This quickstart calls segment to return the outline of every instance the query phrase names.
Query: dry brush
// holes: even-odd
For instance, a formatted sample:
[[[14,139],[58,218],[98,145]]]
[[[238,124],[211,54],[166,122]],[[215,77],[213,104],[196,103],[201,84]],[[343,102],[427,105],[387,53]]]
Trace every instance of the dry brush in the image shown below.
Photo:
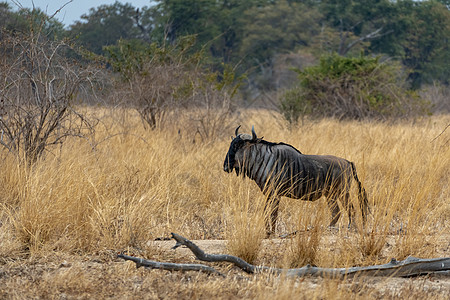
[[[299,235],[282,243],[274,241],[262,241],[264,229],[262,214],[264,199],[252,181],[226,175],[221,167],[230,140],[193,144],[191,139],[178,135],[177,125],[154,131],[143,130],[136,112],[125,110],[127,126],[131,134],[114,134],[123,131],[124,125],[103,110],[91,110],[95,114],[103,114],[102,124],[110,125],[96,128],[95,139],[99,142],[94,149],[88,140],[67,140],[62,148],[52,148],[55,155],[38,160],[33,168],[23,168],[14,155],[2,152],[0,179],[1,235],[0,254],[3,264],[14,259],[32,257],[47,257],[49,253],[93,255],[107,251],[136,251],[148,259],[159,257],[168,262],[181,262],[169,253],[164,253],[147,241],[176,232],[194,239],[229,239],[228,253],[245,257],[256,264],[284,268],[297,267],[307,263],[329,268],[343,268],[384,263],[393,257],[402,260],[409,256],[425,258],[449,256],[448,233],[450,228],[449,183],[450,158],[447,131],[443,131],[448,122],[448,116],[433,117],[412,123],[341,122],[330,120],[308,122],[288,130],[271,113],[259,110],[245,112],[246,123],[255,125],[268,140],[288,142],[305,153],[330,154],[346,157],[355,162],[359,176],[368,193],[372,212],[365,232],[354,232],[343,229],[335,233],[327,230],[330,217],[325,201],[308,203],[283,198],[281,204],[278,234],[299,230]],[[261,280],[251,284],[251,289],[264,290]],[[214,284],[218,290],[224,290],[229,281]],[[305,242],[315,251],[304,252]],[[329,291],[338,289],[330,282]],[[283,294],[273,286],[272,293]],[[338,223],[345,227],[345,218]]]

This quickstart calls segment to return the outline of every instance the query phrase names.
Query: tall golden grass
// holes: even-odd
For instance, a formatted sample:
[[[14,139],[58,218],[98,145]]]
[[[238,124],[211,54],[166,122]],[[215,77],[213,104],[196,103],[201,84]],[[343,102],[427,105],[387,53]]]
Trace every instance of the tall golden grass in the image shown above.
[[[306,154],[330,154],[346,158],[355,163],[358,175],[368,193],[371,211],[367,226],[362,230],[360,213],[356,219],[358,230],[347,230],[346,212],[341,215],[339,231],[328,231],[330,216],[324,199],[311,203],[285,198],[281,202],[277,234],[299,230],[299,235],[285,242],[271,245],[271,250],[264,249],[264,197],[253,181],[223,172],[223,162],[230,142],[229,138],[193,143],[193,133],[184,131],[183,122],[190,122],[188,118],[164,129],[149,131],[144,130],[137,116],[125,110],[120,118],[113,114],[106,114],[91,139],[69,140],[60,148],[51,149],[35,166],[26,167],[12,154],[1,151],[0,170],[0,257],[7,258],[44,254],[53,251],[71,254],[81,253],[90,254],[109,249],[121,251],[130,247],[147,250],[149,241],[176,232],[190,239],[226,239],[229,252],[255,263],[265,263],[281,267],[299,266],[308,263],[327,267],[361,265],[384,262],[391,257],[402,259],[408,256],[431,257],[449,253],[443,244],[450,231],[450,146],[448,130],[438,137],[450,120],[448,115],[395,124],[368,122],[339,122],[335,120],[307,121],[296,127],[287,127],[278,115],[265,111],[248,111],[242,120],[243,130],[249,132],[253,124],[258,135],[269,141],[290,143]],[[356,192],[351,195],[356,207]],[[285,291],[286,297],[293,295]]]

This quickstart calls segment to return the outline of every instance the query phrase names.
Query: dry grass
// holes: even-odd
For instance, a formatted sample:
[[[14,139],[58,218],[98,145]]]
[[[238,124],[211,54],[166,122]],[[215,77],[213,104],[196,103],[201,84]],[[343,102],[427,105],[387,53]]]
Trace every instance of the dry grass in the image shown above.
[[[356,219],[360,231],[347,231],[346,213],[339,223],[342,228],[338,233],[327,230],[330,217],[325,200],[309,203],[282,198],[278,227],[279,234],[299,229],[301,234],[291,240],[262,242],[264,237],[263,207],[264,198],[254,183],[223,172],[222,165],[230,140],[192,144],[192,136],[175,125],[164,130],[144,131],[137,117],[125,111],[121,116],[104,114],[92,140],[71,140],[29,169],[19,165],[13,156],[3,152],[0,167],[0,298],[56,298],[65,296],[71,298],[218,298],[358,298],[445,298],[450,290],[450,284],[445,280],[440,284],[426,279],[362,279],[356,280],[308,279],[294,280],[261,275],[240,281],[233,276],[237,272],[221,264],[215,266],[230,274],[226,280],[195,273],[171,273],[155,270],[136,270],[132,265],[115,259],[114,253],[124,250],[150,259],[177,262],[192,261],[192,256],[170,251],[163,251],[148,241],[176,232],[190,239],[227,239],[227,251],[257,263],[282,267],[297,266],[307,263],[328,267],[362,265],[387,262],[391,257],[402,259],[410,255],[421,257],[449,256],[450,208],[450,158],[449,131],[434,140],[450,121],[449,115],[400,124],[343,122],[331,120],[307,122],[296,128],[286,129],[277,116],[265,111],[246,112],[243,131],[249,131],[253,123],[257,133],[270,141],[281,141],[292,144],[304,153],[331,154],[347,158],[355,163],[359,177],[368,192],[371,209],[368,226],[361,231],[361,218]]]

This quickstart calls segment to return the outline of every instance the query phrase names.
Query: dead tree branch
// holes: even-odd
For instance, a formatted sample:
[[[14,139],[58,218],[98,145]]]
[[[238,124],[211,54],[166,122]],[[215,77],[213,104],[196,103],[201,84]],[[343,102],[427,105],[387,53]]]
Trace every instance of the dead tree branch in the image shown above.
[[[204,272],[208,274],[216,274],[225,277],[225,275],[219,272],[212,267],[200,264],[183,264],[175,263],[157,262],[135,257],[122,254],[118,254],[118,258],[121,258],[125,260],[129,260],[135,263],[137,268],[143,266],[147,268],[153,269],[157,269],[173,271],[199,271]]]
[[[286,273],[287,276],[303,276],[308,275],[326,277],[346,277],[353,276],[357,274],[361,275],[376,276],[390,276],[405,277],[426,274],[441,271],[446,271],[450,270],[450,258],[421,259],[410,257],[402,261],[398,261],[393,259],[387,264],[363,267],[339,268],[325,268],[315,267],[308,265],[304,267],[295,269],[283,269],[260,266],[255,266],[244,261],[241,258],[229,255],[220,255],[207,254],[191,241],[173,232],[172,236],[177,242],[174,248],[183,245],[190,249],[199,260],[213,262],[222,262],[224,261],[232,263],[243,270],[249,273],[258,273],[265,271],[276,273]]]
[[[338,278],[348,278],[356,275],[373,276],[385,276],[408,277],[429,274],[440,274],[446,276],[450,275],[450,257],[444,258],[420,259],[421,258],[409,257],[402,261],[392,260],[386,264],[362,267],[338,268],[326,268],[316,267],[308,265],[302,268],[290,269],[273,268],[265,266],[257,266],[250,264],[238,257],[224,254],[207,254],[191,241],[177,234],[172,233],[172,238],[176,240],[176,245],[171,249],[175,249],[181,246],[185,246],[192,251],[196,258],[202,261],[213,262],[227,262],[232,263],[247,273],[254,274],[265,272],[277,274],[284,274],[289,277],[307,276]],[[145,260],[121,254],[117,257],[134,261],[138,267],[142,266],[168,270],[177,270],[186,271],[190,270],[199,271],[226,276],[211,267],[199,264],[185,264],[163,263]]]
[[[450,270],[450,258],[445,258],[423,259],[413,257],[409,257],[402,261],[398,261],[394,258],[387,264],[362,267],[340,268],[324,268],[307,266],[297,269],[290,269],[286,271],[288,276],[303,276],[307,275],[325,277],[333,277],[337,278],[352,277],[356,275],[371,276],[385,276],[408,277],[423,275],[439,272],[445,275],[446,274],[442,272],[446,272]]]
[[[361,42],[363,42],[370,39],[375,39],[391,33],[394,31],[392,30],[390,30],[384,33],[380,33],[383,29],[383,27],[381,27],[376,30],[358,38],[350,43],[345,47],[342,46],[342,47],[339,53],[342,55],[344,55],[350,51],[354,46]]]
[[[176,240],[176,245],[171,249],[175,249],[181,246],[185,246],[191,250],[196,257],[198,259],[202,261],[211,262],[227,262],[232,263],[244,271],[251,274],[260,272],[262,270],[267,270],[271,268],[265,267],[255,266],[246,262],[242,259],[238,257],[230,255],[224,254],[207,254],[191,241],[177,234],[172,233],[172,238]]]

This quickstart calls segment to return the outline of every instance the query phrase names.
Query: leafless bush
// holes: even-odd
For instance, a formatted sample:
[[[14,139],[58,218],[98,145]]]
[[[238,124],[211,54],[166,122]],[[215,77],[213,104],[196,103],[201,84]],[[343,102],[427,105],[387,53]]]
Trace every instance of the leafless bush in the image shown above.
[[[234,85],[218,84],[215,78],[218,74],[206,73],[202,70],[189,68],[185,65],[177,64],[167,65],[148,65],[145,76],[137,76],[129,86],[130,96],[145,125],[152,129],[164,127],[169,123],[183,128],[194,140],[198,138],[203,141],[216,137],[219,133],[231,128],[228,121],[234,110],[233,99],[237,89]],[[182,119],[184,124],[179,123]]]
[[[184,80],[182,66],[178,64],[161,65],[151,61],[142,66],[144,74],[134,74],[125,85],[121,84],[121,89],[125,91],[126,99],[127,103],[137,110],[145,127],[153,129],[162,127],[167,120],[166,117],[169,112],[182,106],[182,99],[177,99],[175,93]]]
[[[192,82],[191,89],[187,98],[188,108],[185,112],[188,116],[187,130],[195,135],[194,138],[199,137],[202,141],[209,140],[213,140],[218,137],[223,137],[223,134],[228,134],[232,131],[232,127],[236,125],[236,119],[237,115],[234,112],[236,107],[234,99],[238,86],[233,83],[234,78],[226,77],[231,75],[225,71],[223,80],[219,83],[215,81],[216,74],[211,74],[197,73],[195,81]]]
[[[69,44],[63,41],[53,41],[48,39],[39,32],[34,30],[22,35],[5,32],[2,33],[3,38],[0,43],[0,143],[3,147],[25,159],[30,164],[34,163],[51,145],[61,144],[68,136],[76,136],[81,137],[86,130],[92,130],[92,126],[83,114],[78,111],[75,106],[81,92],[85,92],[92,87],[96,73],[100,69],[93,69],[67,57],[67,52],[70,48]]]
[[[441,114],[450,113],[450,87],[448,86],[442,85],[436,82],[431,85],[424,87],[420,92],[421,97],[430,101],[431,105],[431,111],[436,114],[443,113]]]
[[[145,127],[152,129],[165,127],[168,123],[187,128],[191,134],[200,135],[202,140],[212,138],[219,129],[228,127],[223,125],[233,110],[232,101],[239,85],[236,81],[234,71],[229,66],[225,66],[221,72],[214,72],[204,59],[201,52],[196,52],[191,49],[194,41],[191,37],[183,37],[173,45],[158,45],[154,44],[136,45],[129,41],[119,41],[117,45],[106,47],[108,59],[114,70],[120,73],[121,77],[117,90],[125,105],[135,108],[139,113]],[[182,114],[190,122],[182,125],[178,122]]]

